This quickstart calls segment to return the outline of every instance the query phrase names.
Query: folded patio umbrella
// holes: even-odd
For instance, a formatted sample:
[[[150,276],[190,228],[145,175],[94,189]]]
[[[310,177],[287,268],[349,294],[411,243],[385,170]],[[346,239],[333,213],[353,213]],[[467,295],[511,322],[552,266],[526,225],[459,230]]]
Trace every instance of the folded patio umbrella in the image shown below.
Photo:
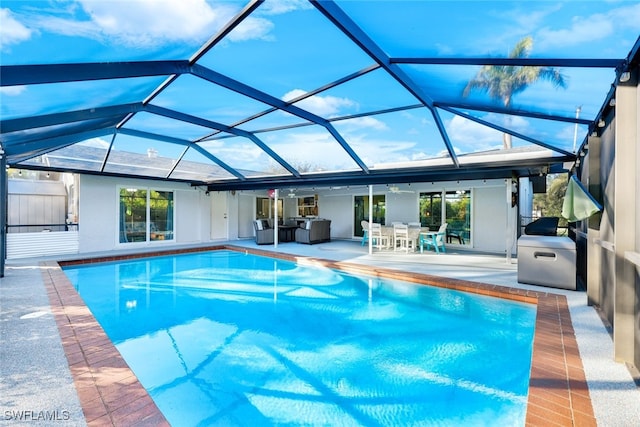
[[[602,207],[575,177],[573,174],[569,180],[563,204],[562,212],[562,216],[570,222],[580,221],[588,218],[595,213],[601,211]]]

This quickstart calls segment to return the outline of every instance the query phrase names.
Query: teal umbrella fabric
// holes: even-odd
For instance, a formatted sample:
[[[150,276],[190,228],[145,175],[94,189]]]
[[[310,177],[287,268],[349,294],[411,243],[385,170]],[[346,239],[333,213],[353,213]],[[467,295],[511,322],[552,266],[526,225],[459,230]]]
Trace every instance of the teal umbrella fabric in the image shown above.
[[[602,206],[595,200],[573,174],[569,180],[563,204],[562,212],[562,216],[570,222],[577,222],[588,218],[595,213],[602,210]]]

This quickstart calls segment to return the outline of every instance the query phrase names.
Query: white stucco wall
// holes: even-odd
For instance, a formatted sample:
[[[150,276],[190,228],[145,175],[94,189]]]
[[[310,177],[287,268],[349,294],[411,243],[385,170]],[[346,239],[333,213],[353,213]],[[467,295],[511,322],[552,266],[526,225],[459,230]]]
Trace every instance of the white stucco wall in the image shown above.
[[[175,196],[175,240],[171,243],[198,243],[211,241],[211,197],[206,196],[203,189],[194,188],[186,184],[146,180],[140,180],[83,175],[80,179],[79,216],[79,247],[81,253],[105,251],[134,246],[158,246],[169,243],[161,241],[123,244],[118,243],[118,223],[119,209],[118,190],[121,186],[173,191]],[[423,192],[454,191],[458,189],[472,189],[472,247],[479,250],[504,253],[506,249],[506,235],[507,213],[506,190],[504,180],[482,180],[477,181],[434,183],[415,183],[410,186],[412,192],[402,193],[391,193],[385,185],[374,186],[374,194],[386,194],[386,223],[390,224],[395,221],[414,222],[419,220],[419,194]],[[331,219],[331,239],[353,239],[353,194],[368,195],[368,190],[364,187],[339,194],[334,191],[318,190],[319,217]],[[229,240],[253,238],[252,221],[255,217],[255,192],[227,193],[228,228]],[[285,217],[295,216],[297,199],[285,198]]]
[[[98,252],[130,247],[152,246],[157,247],[164,244],[179,243],[196,243],[208,241],[210,232],[210,203],[203,190],[194,188],[187,184],[147,180],[104,177],[88,175],[81,175],[80,180],[79,211],[79,253]],[[174,218],[175,228],[175,241],[156,241],[152,242],[120,244],[118,240],[118,228],[119,206],[118,189],[122,186],[128,187],[145,188],[174,192],[175,208]]]
[[[319,208],[319,217],[331,220],[331,239],[350,239],[353,235],[353,195],[325,196],[320,195],[318,200]],[[346,216],[345,212],[350,212]]]
[[[237,218],[238,238],[246,238],[253,237],[255,233],[251,223],[255,218],[256,213],[255,202],[255,196],[241,193],[236,196],[238,200],[238,213]]]
[[[482,251],[495,252],[506,252],[506,242],[507,214],[506,187],[502,186],[494,187],[488,186],[482,186],[474,188],[472,201],[473,233],[472,239],[474,248]]]

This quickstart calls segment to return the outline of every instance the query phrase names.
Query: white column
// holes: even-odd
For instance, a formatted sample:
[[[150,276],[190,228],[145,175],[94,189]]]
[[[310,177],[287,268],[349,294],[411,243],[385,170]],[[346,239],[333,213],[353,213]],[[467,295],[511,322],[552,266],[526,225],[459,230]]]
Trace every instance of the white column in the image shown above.
[[[625,261],[625,252],[636,252],[640,232],[637,230],[638,222],[638,170],[640,134],[638,127],[640,112],[640,99],[638,87],[638,70],[634,70],[630,81],[619,85],[616,90],[615,123],[615,195],[614,199],[615,277],[613,331],[615,361],[628,363],[636,366],[640,359],[640,341],[640,333],[637,328],[639,297],[637,285],[637,273],[635,266]]]
[[[274,192],[274,204],[275,202],[274,209],[274,229],[273,227],[274,233],[274,248],[278,248],[278,233],[279,229],[278,212],[278,204],[279,190],[276,188]]]
[[[373,217],[373,185],[369,185],[369,207],[368,211],[369,219],[369,223],[370,224],[374,221],[372,221]],[[371,225],[370,225],[369,225],[368,238],[368,246],[369,254],[372,254],[372,247],[373,249],[371,234]]]

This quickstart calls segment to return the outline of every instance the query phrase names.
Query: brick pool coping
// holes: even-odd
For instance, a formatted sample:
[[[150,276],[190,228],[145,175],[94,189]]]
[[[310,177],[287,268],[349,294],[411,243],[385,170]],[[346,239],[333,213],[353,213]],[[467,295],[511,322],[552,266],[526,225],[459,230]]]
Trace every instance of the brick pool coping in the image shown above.
[[[526,419],[526,426],[597,426],[566,298],[564,296],[547,292],[533,291],[401,271],[309,257],[291,255],[251,248],[241,248],[230,245],[214,246],[56,262],[43,262],[43,280],[82,408],[88,425],[140,425],[169,426],[169,424],[82,300],[62,270],[61,266],[115,261],[157,256],[226,249],[308,264],[337,269],[351,273],[390,278],[528,303],[537,304],[537,310]]]

